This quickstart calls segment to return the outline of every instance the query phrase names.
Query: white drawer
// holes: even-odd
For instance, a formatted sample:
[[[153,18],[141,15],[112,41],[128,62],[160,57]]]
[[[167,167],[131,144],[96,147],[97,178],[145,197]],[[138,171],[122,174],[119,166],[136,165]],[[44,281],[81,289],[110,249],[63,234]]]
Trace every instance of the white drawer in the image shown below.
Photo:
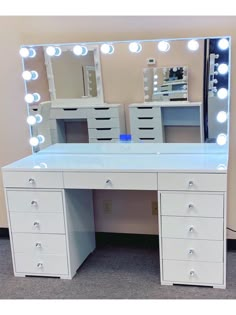
[[[30,190],[26,191],[22,190],[7,190],[7,194],[9,211],[14,211],[24,212],[28,211],[31,212],[63,212],[63,205],[62,196],[61,192],[51,191],[46,191]]]
[[[119,138],[120,134],[120,129],[118,128],[97,128],[95,129],[88,129],[89,138]]]
[[[38,213],[10,212],[11,228],[13,232],[38,233],[58,233],[65,234],[64,217],[62,213]]]
[[[65,235],[59,234],[39,234],[19,233],[14,233],[12,234],[14,253],[29,253],[37,255],[52,255],[67,256],[66,243]]]
[[[173,238],[201,239],[210,240],[223,240],[223,218],[212,218],[190,217],[179,217],[165,216],[161,216],[162,237]]]
[[[89,109],[89,113],[88,117],[96,118],[115,117],[119,117],[119,107],[99,106],[97,107],[91,108]]]
[[[226,174],[210,174],[188,173],[158,173],[158,190],[170,190],[203,191],[226,191],[227,179]]]
[[[50,119],[79,119],[77,118],[83,119],[87,118],[88,113],[88,109],[86,108],[71,108],[67,109],[59,108],[51,108],[50,113]]]
[[[196,192],[192,193],[184,192],[186,193],[178,192],[161,192],[161,214],[164,215],[189,216],[212,217],[223,217],[224,202],[224,198],[222,194],[200,193]]]
[[[116,143],[120,141],[118,138],[113,138],[108,137],[104,138],[89,138],[89,142],[92,143]]]
[[[134,116],[135,117],[160,117],[160,108],[158,107],[146,106],[146,105],[144,106],[130,107],[129,110],[130,117]]]
[[[141,128],[142,127],[135,129],[132,128],[131,133],[137,137],[142,138],[155,138],[159,136],[159,137],[161,136],[162,138],[162,131],[159,127]]]
[[[161,126],[162,128],[162,124],[161,117],[132,117],[132,115],[130,120],[131,126],[131,128],[146,127],[152,127]]]
[[[33,188],[63,188],[62,172],[35,172],[31,171],[27,172],[15,171],[13,172],[3,172],[3,176],[4,186],[7,187],[12,187]]]
[[[64,179],[65,187],[70,188],[107,189],[119,189],[126,190],[124,189],[135,190],[157,190],[157,174],[149,173],[151,174],[145,173],[96,173],[68,172],[64,172]]]
[[[162,238],[162,255],[163,259],[180,260],[200,261],[211,262],[223,262],[223,241],[216,241],[200,240],[184,239],[180,239]]]
[[[89,118],[88,121],[88,128],[109,128],[113,127],[114,128],[118,128],[120,127],[120,123],[118,118],[113,118],[107,117],[109,118]]]
[[[67,275],[68,273],[68,265],[67,258],[66,256],[52,255],[38,255],[21,253],[17,253],[13,256],[15,256],[15,266],[16,272],[28,274],[53,275]]]
[[[223,263],[199,262],[186,261],[170,260],[163,260],[163,280],[168,281],[175,283],[181,282],[190,283],[210,285],[217,284],[223,284]]]

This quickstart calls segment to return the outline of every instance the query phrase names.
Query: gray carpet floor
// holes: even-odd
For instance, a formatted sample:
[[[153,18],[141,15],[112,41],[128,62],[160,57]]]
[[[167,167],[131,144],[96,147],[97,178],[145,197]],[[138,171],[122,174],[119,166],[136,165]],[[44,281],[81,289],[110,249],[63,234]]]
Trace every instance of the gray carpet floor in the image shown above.
[[[52,278],[31,277],[23,278],[17,278],[13,275],[11,254],[10,249],[10,243],[8,239],[0,239],[0,299],[236,299],[236,251],[230,251],[227,255],[227,290],[202,287],[182,286],[160,286],[160,280],[159,259],[157,250],[154,248],[147,248],[134,246],[114,245],[116,246],[106,245],[98,247],[86,260],[77,273],[73,280],[63,280]]]

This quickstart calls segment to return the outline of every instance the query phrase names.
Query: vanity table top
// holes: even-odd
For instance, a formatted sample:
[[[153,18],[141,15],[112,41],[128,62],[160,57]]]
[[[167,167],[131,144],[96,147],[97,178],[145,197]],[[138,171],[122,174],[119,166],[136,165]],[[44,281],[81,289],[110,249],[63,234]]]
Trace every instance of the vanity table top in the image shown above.
[[[178,101],[149,101],[151,102],[138,103],[134,103],[129,105],[129,107],[138,107],[136,106],[145,107],[182,107],[191,107],[195,106],[198,107],[202,105],[202,103],[200,102],[179,101]]]
[[[179,152],[173,147],[171,152],[171,145],[165,153],[164,147],[157,145],[151,145],[148,152],[144,150],[143,144],[136,146],[136,144],[129,144],[125,143],[113,148],[110,144],[96,144],[96,146],[79,144],[72,144],[56,145],[17,161],[2,168],[3,171],[67,171],[90,172],[178,172],[227,173],[228,154],[218,153],[204,153],[203,146],[199,145],[199,152],[195,146],[196,153],[184,153],[184,146],[179,147]],[[64,146],[65,151],[61,150]]]

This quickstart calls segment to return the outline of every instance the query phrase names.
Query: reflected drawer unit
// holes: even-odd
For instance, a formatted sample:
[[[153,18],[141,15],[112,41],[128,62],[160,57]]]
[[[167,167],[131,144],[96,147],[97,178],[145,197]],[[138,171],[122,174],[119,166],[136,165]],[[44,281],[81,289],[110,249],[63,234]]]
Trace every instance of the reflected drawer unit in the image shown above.
[[[158,183],[160,206],[159,216],[160,244],[161,284],[176,284],[211,286],[217,288],[226,288],[226,229],[225,225],[226,219],[226,211],[225,207],[226,199],[226,174],[182,173],[158,173]]]

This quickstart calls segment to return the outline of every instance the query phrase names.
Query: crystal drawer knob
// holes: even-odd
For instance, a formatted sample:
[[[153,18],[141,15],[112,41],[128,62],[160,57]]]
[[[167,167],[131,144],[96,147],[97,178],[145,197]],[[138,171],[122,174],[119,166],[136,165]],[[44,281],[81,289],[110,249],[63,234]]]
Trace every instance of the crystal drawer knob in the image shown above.
[[[191,255],[193,255],[194,251],[193,249],[189,249],[189,252],[187,252]]]
[[[38,263],[37,266],[40,270],[41,269],[43,268],[43,264],[42,263]]]
[[[106,182],[106,184],[112,184],[112,181],[109,179],[107,179]]]
[[[192,226],[189,227],[189,231],[190,233],[194,232],[194,227]]]
[[[39,228],[40,226],[39,222],[34,222],[33,224],[35,228]]]
[[[192,277],[195,275],[195,271],[193,270],[191,270],[189,274],[190,274],[191,278]]]
[[[193,204],[189,204],[188,207],[190,210],[194,208],[194,205]]]
[[[27,181],[31,184],[34,184],[35,182],[36,181],[32,178],[31,178]]]
[[[42,246],[43,245],[39,242],[38,241],[35,245],[36,248],[41,248]]]
[[[38,205],[37,201],[33,200],[32,202],[31,200],[31,205],[36,207]]]
[[[194,184],[193,181],[189,181],[188,184],[189,187],[193,187]]]

